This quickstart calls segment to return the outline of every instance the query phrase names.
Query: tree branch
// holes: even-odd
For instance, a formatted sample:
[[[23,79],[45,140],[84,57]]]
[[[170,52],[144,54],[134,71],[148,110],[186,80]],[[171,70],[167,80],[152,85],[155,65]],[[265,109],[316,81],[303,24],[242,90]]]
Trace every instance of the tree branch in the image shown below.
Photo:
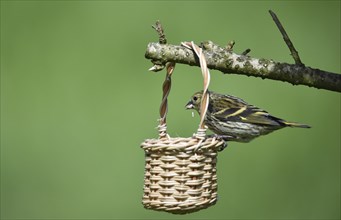
[[[294,85],[301,85],[334,91],[341,92],[341,75],[305,66],[302,62],[298,54],[284,28],[276,15],[273,11],[269,10],[269,12],[281,33],[296,63],[292,64],[276,62],[270,59],[263,59],[253,58],[247,55],[251,50],[247,49],[239,55],[233,52],[234,41],[230,41],[224,49],[210,41],[200,43],[207,61],[208,68],[215,69],[225,73],[232,73],[258,77],[288,82]],[[162,26],[158,20],[155,26],[152,26],[157,32],[159,36],[159,43],[149,43],[145,56],[147,59],[151,59],[154,65],[149,70],[157,72],[165,68],[167,62],[187,64],[194,66],[200,66],[199,61],[194,54],[193,51],[181,46],[172,45],[168,44]]]
[[[294,85],[301,85],[334,91],[341,92],[341,75],[313,68],[298,64],[292,64],[277,62],[270,59],[262,59],[254,58],[244,55],[239,55],[225,48],[219,46],[210,41],[200,43],[207,61],[208,68],[218,70],[224,73],[229,73],[246,75],[288,82]],[[164,66],[168,62],[187,64],[193,66],[200,66],[199,61],[194,54],[193,51],[181,46],[167,44],[153,43],[149,43],[145,55],[146,59],[151,59],[154,65]],[[150,69],[157,72],[163,68],[157,69]]]

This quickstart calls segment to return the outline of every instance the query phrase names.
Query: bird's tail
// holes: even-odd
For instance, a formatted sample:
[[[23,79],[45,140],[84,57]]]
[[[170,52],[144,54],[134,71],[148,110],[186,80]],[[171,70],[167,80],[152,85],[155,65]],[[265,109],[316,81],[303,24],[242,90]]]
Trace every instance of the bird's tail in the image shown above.
[[[297,123],[295,122],[290,122],[284,121],[281,123],[283,123],[287,126],[292,127],[307,128],[311,128],[311,126],[304,124]]]

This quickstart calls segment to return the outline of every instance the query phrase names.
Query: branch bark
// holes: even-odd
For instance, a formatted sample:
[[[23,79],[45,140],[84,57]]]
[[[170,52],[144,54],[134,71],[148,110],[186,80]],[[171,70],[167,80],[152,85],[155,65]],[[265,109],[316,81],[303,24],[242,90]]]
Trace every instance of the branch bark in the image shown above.
[[[270,59],[263,59],[253,58],[249,56],[236,54],[231,50],[226,49],[219,46],[210,41],[200,43],[207,61],[208,68],[218,70],[224,73],[233,74],[238,74],[258,77],[288,82],[294,85],[304,85],[320,89],[324,89],[332,91],[341,92],[341,74],[333,73],[305,66],[302,64],[292,64],[277,62]],[[149,43],[145,55],[146,59],[151,59],[156,68],[152,68],[149,70],[157,71],[161,70],[168,62],[180,63],[195,66],[200,66],[199,60],[197,59],[192,50],[190,50],[182,46],[167,44],[153,43]]]

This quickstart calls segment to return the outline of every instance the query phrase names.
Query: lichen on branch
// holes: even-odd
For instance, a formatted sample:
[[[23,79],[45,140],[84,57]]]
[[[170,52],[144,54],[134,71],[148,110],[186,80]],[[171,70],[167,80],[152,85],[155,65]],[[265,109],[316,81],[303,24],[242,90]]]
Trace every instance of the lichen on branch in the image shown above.
[[[263,59],[253,58],[247,55],[234,53],[232,50],[225,48],[219,46],[210,41],[200,43],[207,61],[208,68],[218,70],[224,73],[233,74],[239,74],[258,77],[288,82],[294,85],[304,85],[312,87],[334,91],[341,92],[341,74],[333,73],[309,67],[302,64],[292,64],[277,62],[270,59]],[[154,64],[163,67],[167,62],[171,62],[185,64],[193,66],[200,66],[199,60],[195,56],[192,50],[186,48],[180,45],[176,45],[155,43],[149,43],[145,55],[146,59],[151,59]],[[163,68],[156,68],[150,70],[158,71]]]

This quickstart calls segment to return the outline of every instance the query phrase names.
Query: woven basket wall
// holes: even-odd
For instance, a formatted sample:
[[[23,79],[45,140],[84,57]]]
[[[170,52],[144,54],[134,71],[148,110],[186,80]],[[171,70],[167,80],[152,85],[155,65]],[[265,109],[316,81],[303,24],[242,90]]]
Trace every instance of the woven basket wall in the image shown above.
[[[177,214],[184,214],[197,211],[208,207],[216,203],[217,199],[217,177],[216,172],[217,152],[224,147],[224,142],[213,138],[209,138],[201,141],[194,137],[192,138],[147,139],[140,145],[145,151],[145,166],[144,193],[142,201],[145,208],[150,209],[169,212]],[[200,148],[197,147],[200,143]]]

